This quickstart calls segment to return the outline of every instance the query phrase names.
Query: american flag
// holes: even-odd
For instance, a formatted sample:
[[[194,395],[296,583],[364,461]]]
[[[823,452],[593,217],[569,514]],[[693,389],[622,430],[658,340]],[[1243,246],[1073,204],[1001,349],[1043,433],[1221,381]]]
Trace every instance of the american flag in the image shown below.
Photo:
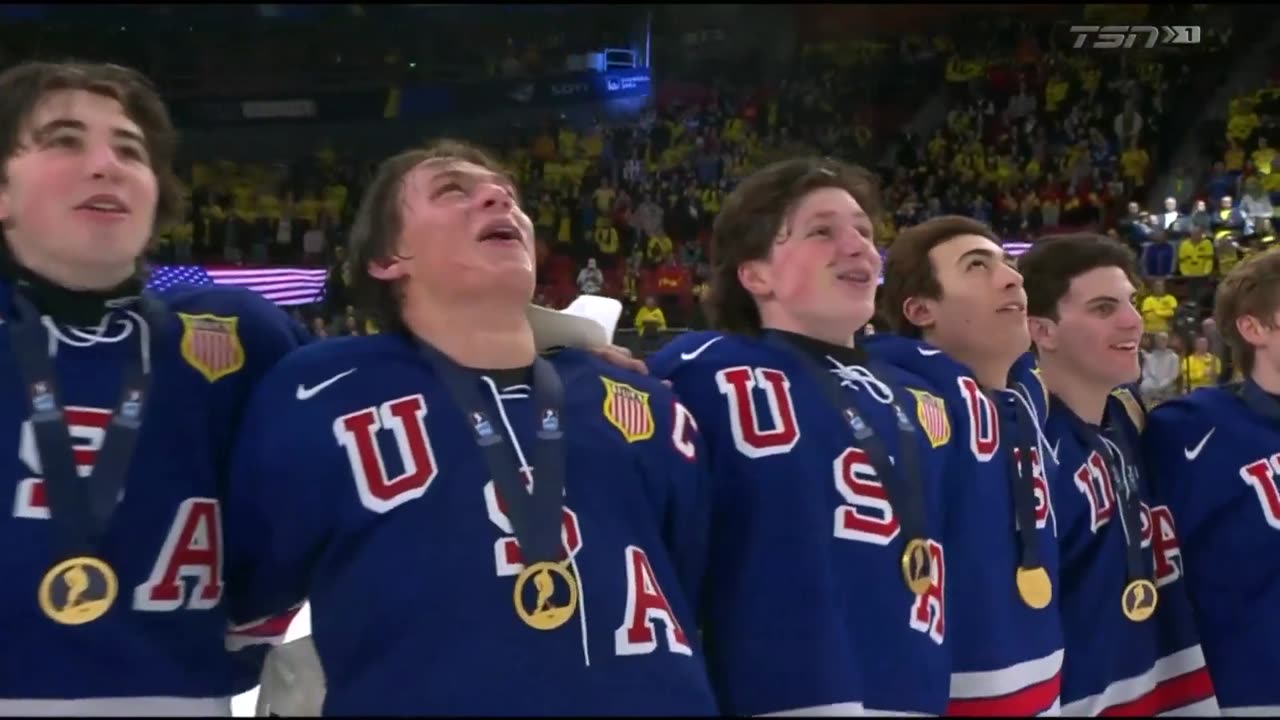
[[[308,304],[322,300],[327,273],[326,268],[286,267],[249,268],[189,265],[155,265],[150,268],[149,288],[161,293],[176,285],[227,285],[244,287],[257,292],[278,305],[291,305]]]

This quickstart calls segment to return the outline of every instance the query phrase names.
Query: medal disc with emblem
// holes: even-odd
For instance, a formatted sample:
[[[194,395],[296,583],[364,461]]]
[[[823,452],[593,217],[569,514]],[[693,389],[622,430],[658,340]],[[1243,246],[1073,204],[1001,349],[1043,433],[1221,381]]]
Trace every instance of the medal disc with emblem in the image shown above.
[[[916,538],[908,542],[901,558],[901,564],[904,577],[907,587],[915,594],[922,595],[928,591],[932,584],[932,565],[927,540]]]
[[[79,625],[95,621],[107,613],[116,599],[118,592],[118,582],[115,572],[106,562],[94,557],[83,556],[69,559],[57,564],[46,573],[39,588],[38,599],[42,611],[55,622],[66,625]]]
[[[1052,584],[1047,572],[1044,567],[1025,568],[1019,567],[1016,572],[1016,584],[1020,595],[1025,604],[1034,609],[1043,609],[1050,604],[1052,597]]]
[[[514,588],[514,603],[517,614],[526,624],[535,629],[546,631],[553,630],[565,624],[575,613],[579,597],[579,591],[576,578],[566,567],[566,563],[539,562],[525,568],[517,577]]]
[[[1131,582],[1125,587],[1122,597],[1122,609],[1126,617],[1133,622],[1142,622],[1148,619],[1153,615],[1158,603],[1158,591],[1154,583],[1146,579],[1139,579]]]

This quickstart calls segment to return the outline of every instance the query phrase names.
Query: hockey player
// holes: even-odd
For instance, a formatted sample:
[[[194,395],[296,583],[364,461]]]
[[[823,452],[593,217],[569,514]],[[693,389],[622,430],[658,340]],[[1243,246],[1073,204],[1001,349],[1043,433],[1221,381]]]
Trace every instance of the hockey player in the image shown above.
[[[301,329],[262,297],[245,290],[215,287],[178,291],[162,300],[144,292],[140,259],[150,239],[180,215],[180,188],[171,170],[176,138],[164,105],[145,78],[119,66],[68,63],[25,63],[0,74],[0,444],[2,496],[9,505],[0,516],[0,538],[5,549],[0,565],[0,715],[226,715],[230,696],[255,682],[256,666],[250,661],[242,671],[225,648],[255,645],[281,629],[272,623],[241,626],[228,639],[225,601],[237,591],[225,583],[220,491],[234,428],[251,384],[282,355],[302,342]]]
[[[1144,409],[1127,387],[1139,378],[1138,347],[1143,331],[1141,315],[1133,303],[1137,273],[1131,251],[1105,237],[1085,234],[1042,238],[1017,261],[1027,290],[1029,325],[1044,383],[1051,394],[1045,433],[1061,470],[1050,479],[1059,532],[1061,587],[1060,602],[1065,643],[1062,689],[1062,713],[1073,716],[1148,715],[1177,712],[1204,715],[1219,714],[1180,570],[1180,552],[1172,516],[1158,495],[1160,477],[1145,472],[1138,451]]]
[[[231,580],[267,591],[235,609],[237,617],[270,616],[309,597],[313,634],[291,683],[263,685],[262,708],[274,714],[487,715],[715,714],[717,709],[703,662],[694,609],[704,568],[708,514],[705,458],[692,417],[661,382],[617,368],[579,349],[539,357],[526,309],[534,290],[533,233],[507,178],[487,156],[470,146],[445,142],[384,161],[365,194],[352,237],[353,288],[384,333],[311,345],[288,357],[263,381],[250,405],[233,463],[227,520],[241,532],[227,541]]]
[[[895,334],[877,333],[866,341],[868,351],[926,379],[950,409],[959,451],[949,458],[946,489],[947,607],[948,640],[953,666],[949,715],[1034,715],[1058,710],[1063,640],[1056,602],[1058,594],[1056,528],[1047,477],[1054,469],[1040,430],[1048,399],[1029,357],[1025,296],[1020,275],[1010,266],[989,227],[968,218],[943,215],[902,231],[890,249],[885,270],[882,313]]]
[[[830,159],[800,158],[772,164],[744,180],[725,200],[712,235],[713,273],[706,307],[717,332],[694,333],[669,344],[648,360],[654,376],[669,379],[695,416],[709,448],[714,477],[712,543],[703,612],[708,661],[724,713],[737,716],[777,713],[832,715],[887,712],[940,714],[947,709],[949,677],[944,597],[950,596],[950,549],[942,545],[942,460],[952,438],[944,405],[913,379],[878,363],[852,341],[872,315],[881,262],[871,237],[879,209],[874,179],[864,171]]]
[[[1208,668],[1224,715],[1274,715],[1280,713],[1280,684],[1275,683],[1280,661],[1280,626],[1273,618],[1280,599],[1280,398],[1280,253],[1268,252],[1250,258],[1235,267],[1218,285],[1214,315],[1244,382],[1200,390],[1157,406],[1149,415],[1143,444],[1151,476],[1158,478],[1184,544],[1181,553],[1156,560],[1168,564],[1168,572],[1185,575]]]

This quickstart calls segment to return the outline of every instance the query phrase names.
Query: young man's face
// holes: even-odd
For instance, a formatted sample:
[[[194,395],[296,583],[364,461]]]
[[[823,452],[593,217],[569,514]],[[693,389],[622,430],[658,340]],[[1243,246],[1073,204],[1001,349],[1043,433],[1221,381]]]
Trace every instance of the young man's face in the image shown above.
[[[19,149],[4,164],[4,181],[0,188],[0,220],[15,254],[32,269],[44,273],[51,267],[70,267],[82,270],[82,277],[97,267],[110,274],[113,269],[132,267],[145,248],[153,232],[158,198],[158,186],[141,128],[125,114],[123,107],[115,99],[82,90],[57,90],[44,95],[19,130]]]
[[[441,159],[428,161],[411,170],[403,179],[399,205],[403,228],[394,251],[396,258],[390,265],[369,268],[376,276],[388,279],[408,278],[434,296],[492,292],[495,285],[526,294],[531,300],[534,289],[535,249],[531,222],[519,206],[509,180],[488,169],[467,161]]]
[[[940,299],[919,299],[924,312],[919,318],[930,342],[958,358],[1016,357],[1030,348],[1026,311],[1026,297],[1021,276],[1007,261],[1003,248],[988,238],[978,235],[959,235],[933,247],[928,256],[941,289]]]
[[[739,279],[761,302],[772,304],[771,313],[787,317],[792,327],[822,338],[831,327],[847,327],[849,337],[874,315],[875,295],[882,263],[879,253],[873,243],[873,227],[869,216],[853,196],[843,188],[827,187],[812,191],[803,197],[784,220],[780,237],[772,247],[768,258],[743,264]]]
[[[1100,267],[1079,275],[1071,281],[1068,291],[1057,303],[1058,320],[1038,318],[1032,320],[1034,339],[1042,354],[1050,354],[1073,375],[1094,385],[1110,389],[1139,380],[1140,374],[1138,348],[1143,332],[1141,315],[1133,303],[1135,290],[1124,270],[1118,267]]]

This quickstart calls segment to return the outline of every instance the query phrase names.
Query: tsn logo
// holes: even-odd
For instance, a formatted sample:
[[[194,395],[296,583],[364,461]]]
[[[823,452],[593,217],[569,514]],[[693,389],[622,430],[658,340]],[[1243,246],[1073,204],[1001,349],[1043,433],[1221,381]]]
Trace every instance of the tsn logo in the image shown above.
[[[134,588],[132,608],[139,611],[168,612],[182,609],[204,610],[216,607],[223,596],[223,555],[220,505],[215,498],[189,497],[179,503],[147,580]],[[15,518],[42,521],[51,517],[41,463],[31,422],[22,424],[19,443],[19,457],[31,474],[17,483],[13,514]],[[69,406],[66,411],[73,455],[80,477],[89,476],[100,452],[113,411],[96,408]],[[185,579],[195,579],[189,593]]]
[[[752,460],[787,454],[795,448],[801,437],[790,380],[784,372],[770,368],[738,366],[720,370],[716,375],[717,388],[727,401],[732,438],[738,452]],[[834,536],[842,540],[887,547],[901,534],[900,522],[893,510],[884,487],[868,455],[861,448],[847,447],[832,460],[832,478],[842,502],[834,509]],[[963,376],[958,383],[967,414],[969,449],[980,462],[996,459],[1000,440],[997,410],[974,380]],[[929,541],[933,579],[930,589],[913,599],[908,616],[909,626],[941,644],[945,637],[945,606],[946,568],[944,547],[935,541]],[[1031,452],[1036,500],[1036,527],[1045,529],[1053,515],[1048,486],[1038,449]],[[868,394],[876,396],[875,388],[867,387]]]
[[[429,409],[422,394],[413,394],[341,416],[332,423],[338,445],[345,450],[361,504],[371,512],[382,514],[424,496],[441,471],[425,423]],[[666,647],[670,652],[688,656],[693,654],[686,630],[680,625],[644,550],[631,544],[625,548],[621,571],[625,573],[627,593],[624,615],[614,634],[616,655],[637,655],[653,653],[659,645],[654,620],[662,620],[666,630]],[[525,567],[504,502],[490,479],[482,489],[488,519],[499,534],[492,547],[497,577],[516,577]],[[679,456],[690,463],[696,461],[696,424],[689,410],[676,401],[671,406],[673,431],[669,439]],[[561,540],[566,559],[573,561],[587,545],[576,511],[566,506],[562,509]],[[381,452],[378,433],[390,432],[394,439],[402,472],[391,478]],[[526,470],[524,480],[527,490],[534,480]]]

